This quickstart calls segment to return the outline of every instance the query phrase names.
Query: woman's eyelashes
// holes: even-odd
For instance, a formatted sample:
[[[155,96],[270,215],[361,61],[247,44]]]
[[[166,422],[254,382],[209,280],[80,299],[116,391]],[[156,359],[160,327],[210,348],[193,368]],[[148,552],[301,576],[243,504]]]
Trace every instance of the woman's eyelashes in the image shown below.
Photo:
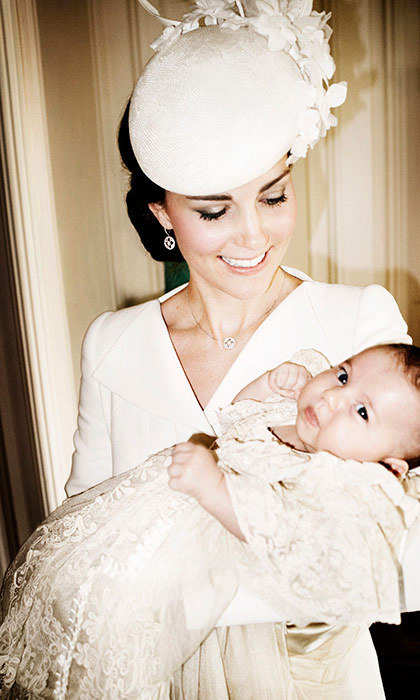
[[[196,210],[199,215],[201,219],[208,221],[214,221],[221,218],[227,213],[231,206],[224,206],[223,208],[216,211],[203,210],[199,209]],[[260,201],[265,205],[269,207],[278,206],[283,204],[287,201],[287,197],[285,193],[282,193],[281,195],[274,197],[266,197]]]
[[[198,210],[197,209],[197,213],[199,213],[201,219],[203,219],[209,221],[216,220],[223,216],[227,211],[229,207],[225,206],[224,208],[215,212],[210,211]]]
[[[273,206],[280,205],[286,202],[287,201],[287,197],[283,192],[283,194],[277,197],[267,197],[262,201],[269,206]]]

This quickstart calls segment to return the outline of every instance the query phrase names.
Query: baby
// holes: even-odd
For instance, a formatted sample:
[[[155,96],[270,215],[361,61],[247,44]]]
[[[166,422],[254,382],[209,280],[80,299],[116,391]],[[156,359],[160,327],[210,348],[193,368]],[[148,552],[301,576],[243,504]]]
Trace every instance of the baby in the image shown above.
[[[313,378],[304,366],[287,362],[264,374],[252,382],[235,397],[234,402],[245,399],[265,400],[273,394],[297,399],[297,412],[295,425],[278,427],[272,426],[272,432],[285,443],[299,450],[310,453],[326,451],[343,459],[383,463],[397,476],[404,476],[410,465],[416,467],[420,453],[420,350],[415,346],[397,344],[372,347],[347,360],[337,367],[327,369]],[[224,476],[215,462],[215,453],[199,445],[181,443],[174,447],[169,471],[171,488],[189,494],[236,536],[243,539],[225,482]]]
[[[262,375],[239,393],[233,405],[221,411],[222,434],[214,451],[192,443],[182,443],[149,458],[144,464],[66,501],[36,531],[20,551],[5,577],[1,596],[0,653],[0,697],[63,698],[170,698],[172,679],[218,621],[240,586],[272,607],[284,624],[275,628],[284,640],[284,653],[279,658],[289,699],[304,698],[306,680],[312,700],[341,697],[342,662],[360,630],[374,621],[398,622],[404,605],[400,561],[401,549],[407,529],[420,521],[418,476],[412,472],[401,478],[420,453],[420,348],[392,345],[371,348],[312,378],[305,367],[290,362]],[[302,627],[314,623],[338,625],[319,646],[311,642],[310,665],[293,664],[299,654],[287,646],[286,621]],[[301,357],[317,371],[327,362],[319,354],[304,350]]]

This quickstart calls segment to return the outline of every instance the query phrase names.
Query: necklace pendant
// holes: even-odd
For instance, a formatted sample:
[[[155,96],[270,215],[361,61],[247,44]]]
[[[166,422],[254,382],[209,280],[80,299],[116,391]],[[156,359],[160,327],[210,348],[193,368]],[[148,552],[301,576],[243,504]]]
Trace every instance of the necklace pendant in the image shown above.
[[[235,339],[232,337],[226,337],[223,341],[223,345],[224,349],[228,349],[226,350],[232,349],[235,347],[236,343]]]

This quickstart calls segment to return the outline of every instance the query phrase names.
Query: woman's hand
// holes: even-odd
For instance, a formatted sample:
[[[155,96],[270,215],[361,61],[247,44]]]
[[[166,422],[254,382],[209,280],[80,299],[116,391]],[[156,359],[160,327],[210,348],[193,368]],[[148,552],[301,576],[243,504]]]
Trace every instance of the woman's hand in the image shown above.
[[[304,366],[290,362],[285,362],[268,372],[267,378],[269,387],[272,393],[291,398],[296,399],[298,398],[302,389],[311,377],[310,373]]]
[[[169,480],[169,486],[174,490],[180,491],[193,497],[201,503],[204,497],[208,497],[212,491],[217,489],[223,479],[223,474],[218,467],[212,452],[208,449],[201,445],[190,442],[184,442],[174,446],[172,453],[172,461],[168,468]]]

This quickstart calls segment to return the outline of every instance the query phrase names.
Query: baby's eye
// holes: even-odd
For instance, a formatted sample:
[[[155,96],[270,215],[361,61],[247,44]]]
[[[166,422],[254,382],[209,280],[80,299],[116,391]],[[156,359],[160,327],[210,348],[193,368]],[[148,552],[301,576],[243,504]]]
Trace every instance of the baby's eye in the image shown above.
[[[364,405],[362,404],[357,404],[356,406],[356,410],[363,420],[368,421],[368,413]]]
[[[211,211],[197,210],[200,215],[200,218],[209,221],[216,220],[223,216],[226,212],[228,208],[229,207],[224,207],[223,209],[216,211]]]
[[[340,383],[344,385],[345,384],[347,383],[348,379],[348,375],[347,371],[343,368],[339,368],[339,369],[337,372],[337,378]]]

